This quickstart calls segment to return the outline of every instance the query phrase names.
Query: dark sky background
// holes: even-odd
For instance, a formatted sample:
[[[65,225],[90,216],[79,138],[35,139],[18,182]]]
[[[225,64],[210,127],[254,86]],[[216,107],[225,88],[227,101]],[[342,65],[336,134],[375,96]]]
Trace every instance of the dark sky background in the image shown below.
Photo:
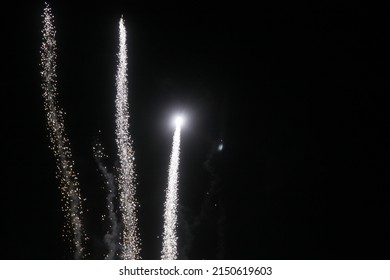
[[[390,231],[388,225],[390,214],[389,167],[390,153],[389,86],[385,60],[388,16],[381,7],[367,7],[354,1],[349,3],[279,3],[271,5],[246,1],[212,3],[192,1],[149,3],[129,0],[95,2],[51,1],[57,32],[58,60],[58,87],[60,105],[67,112],[65,123],[80,180],[82,195],[87,199],[85,221],[87,232],[91,239],[88,248],[93,259],[102,259],[105,252],[103,237],[106,227],[99,217],[106,212],[104,185],[92,155],[92,144],[100,129],[102,142],[109,154],[111,167],[116,160],[115,129],[115,80],[119,17],[123,14],[128,32],[130,130],[134,143],[138,177],[139,222],[143,259],[160,259],[163,206],[173,131],[170,118],[177,112],[183,112],[188,119],[182,133],[179,197],[179,258],[184,259],[390,259]],[[61,237],[63,221],[54,157],[49,149],[39,67],[43,1],[4,3],[2,10],[2,122],[1,239],[3,243],[0,255],[1,259],[56,259],[71,258]],[[218,153],[216,146],[222,138],[224,150]]]

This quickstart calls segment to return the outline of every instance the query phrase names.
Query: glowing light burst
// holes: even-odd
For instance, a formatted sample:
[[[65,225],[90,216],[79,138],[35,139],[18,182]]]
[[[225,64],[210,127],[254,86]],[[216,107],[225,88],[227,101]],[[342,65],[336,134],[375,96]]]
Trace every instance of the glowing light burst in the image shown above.
[[[183,119],[179,117],[175,119],[176,121],[176,127],[173,138],[173,142],[169,168],[168,181],[168,186],[166,190],[166,196],[164,216],[163,246],[161,259],[166,260],[173,260],[177,259],[177,235],[176,231],[177,223],[177,213],[178,191],[178,171],[179,165],[180,143],[180,132]]]
[[[174,120],[176,126],[182,126],[184,122],[184,117],[183,117],[179,115],[180,116],[176,116]]]
[[[129,134],[128,94],[127,81],[127,59],[126,32],[123,18],[121,18],[119,24],[119,46],[118,59],[119,61],[117,70],[116,81],[117,92],[116,99],[116,141],[118,148],[119,164],[120,162],[118,183],[120,194],[120,208],[122,215],[123,224],[122,243],[122,259],[140,259],[140,240],[137,225],[138,221],[136,217],[138,204],[135,197],[136,187],[136,175],[134,169],[134,152],[132,148],[132,141]]]
[[[57,98],[58,94],[56,86],[57,82],[56,69],[56,46],[54,20],[51,10],[47,2],[42,16],[44,27],[42,31],[43,36],[43,40],[41,48],[42,85],[44,101],[44,107],[47,118],[50,143],[50,147],[55,156],[57,168],[57,173],[56,177],[60,179],[60,189],[62,197],[62,210],[65,216],[64,237],[71,241],[71,250],[74,254],[75,259],[79,259],[85,257],[85,242],[88,238],[85,234],[82,219],[83,210],[82,206],[82,202],[77,175],[74,170],[74,164],[70,147],[70,142],[65,133],[64,120],[64,113],[58,104]]]

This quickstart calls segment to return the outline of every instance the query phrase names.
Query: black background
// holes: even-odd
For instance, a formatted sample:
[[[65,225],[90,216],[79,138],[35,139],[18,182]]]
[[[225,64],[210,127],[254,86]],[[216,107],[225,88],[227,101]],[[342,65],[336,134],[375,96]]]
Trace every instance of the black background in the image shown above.
[[[98,1],[94,3],[53,0],[52,6],[57,32],[58,60],[58,88],[60,104],[67,113],[65,122],[88,211],[85,217],[86,228],[91,240],[88,246],[92,259],[102,259],[105,252],[103,237],[106,228],[100,217],[106,210],[103,183],[92,156],[92,144],[100,129],[103,144],[110,155],[112,166],[116,159],[115,132],[115,78],[119,18],[123,13],[128,33],[130,129],[134,144],[138,176],[139,226],[143,243],[142,258],[160,259],[163,204],[173,129],[170,118],[177,112],[183,112],[187,119],[182,135],[179,196],[179,258],[188,259],[389,259],[390,241],[389,143],[388,82],[386,53],[387,15],[383,7],[367,7],[357,2],[319,3],[279,3],[271,5],[246,1],[212,3],[193,1],[146,3],[139,1]],[[63,221],[54,158],[49,150],[39,68],[43,2],[26,1],[2,5],[2,123],[1,238],[2,242],[1,259],[60,259],[72,257],[61,238]],[[224,150],[218,153],[216,146],[222,138]]]

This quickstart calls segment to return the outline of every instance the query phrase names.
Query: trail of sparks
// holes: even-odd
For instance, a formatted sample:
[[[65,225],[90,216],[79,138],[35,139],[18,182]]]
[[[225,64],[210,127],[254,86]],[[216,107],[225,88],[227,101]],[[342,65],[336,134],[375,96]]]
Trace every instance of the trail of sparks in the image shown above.
[[[114,259],[117,255],[119,248],[118,244],[119,230],[118,220],[115,211],[114,202],[116,195],[116,190],[115,179],[114,174],[108,171],[104,161],[108,156],[104,153],[104,149],[100,142],[97,142],[93,148],[94,157],[99,169],[105,180],[106,187],[108,194],[106,199],[107,205],[109,224],[109,229],[104,237],[104,241],[107,247],[108,251],[104,259]]]
[[[121,18],[119,24],[119,48],[118,59],[119,61],[117,70],[116,81],[117,92],[116,99],[116,141],[118,148],[119,164],[120,162],[118,183],[120,194],[120,208],[122,215],[123,224],[122,243],[122,259],[140,259],[140,241],[137,224],[137,211],[138,203],[135,198],[136,186],[136,175],[134,169],[134,152],[132,148],[132,141],[129,134],[129,128],[128,120],[129,118],[128,109],[127,66],[126,32],[123,18]]]
[[[162,254],[161,259],[166,260],[173,260],[177,259],[177,235],[176,231],[177,223],[178,180],[179,157],[180,151],[180,132],[181,128],[179,123],[176,127],[173,138],[172,153],[171,153],[169,169],[168,182],[168,186],[166,192],[166,196],[164,216],[164,222],[163,243]]]
[[[41,48],[42,85],[44,101],[44,106],[47,117],[49,137],[50,139],[50,147],[55,156],[57,168],[57,173],[56,177],[60,179],[60,189],[62,197],[62,210],[65,216],[64,237],[71,241],[71,250],[74,254],[75,259],[79,259],[85,257],[85,249],[84,244],[87,239],[81,217],[83,213],[82,206],[82,202],[77,175],[74,170],[74,164],[70,147],[70,142],[66,135],[64,125],[64,113],[58,104],[57,98],[58,94],[56,86],[56,46],[54,20],[50,6],[46,3],[42,17],[44,26],[42,32],[43,36],[43,40]]]

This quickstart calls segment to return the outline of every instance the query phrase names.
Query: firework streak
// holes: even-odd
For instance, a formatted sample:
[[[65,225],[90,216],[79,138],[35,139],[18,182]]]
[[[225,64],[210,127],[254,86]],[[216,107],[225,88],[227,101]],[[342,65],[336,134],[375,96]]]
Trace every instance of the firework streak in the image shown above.
[[[58,104],[57,98],[58,94],[56,87],[56,47],[54,21],[50,6],[46,4],[43,15],[42,14],[44,27],[42,31],[43,36],[43,40],[41,48],[42,85],[44,101],[44,106],[47,117],[49,137],[50,139],[50,147],[55,156],[57,168],[57,177],[60,181],[60,189],[62,197],[62,210],[65,216],[64,237],[71,242],[71,250],[74,254],[75,259],[79,259],[85,257],[85,249],[84,244],[87,239],[82,221],[82,202],[78,180],[77,176],[74,170],[74,164],[70,147],[70,142],[65,133],[64,120],[64,113]]]
[[[168,260],[173,260],[177,259],[177,232],[176,234],[177,221],[178,181],[179,156],[180,152],[180,124],[177,123],[173,138],[172,153],[171,153],[169,169],[168,180],[168,186],[166,192],[166,196],[164,216],[164,222],[163,243],[162,254],[161,259]]]
[[[119,24],[119,41],[118,66],[116,78],[116,86],[117,90],[116,101],[116,141],[118,148],[119,164],[120,162],[118,183],[120,195],[120,208],[122,215],[123,229],[122,238],[122,253],[121,255],[122,259],[140,259],[140,241],[137,224],[137,211],[138,203],[135,197],[136,187],[134,165],[134,152],[132,148],[132,141],[129,134],[129,125],[128,120],[129,118],[128,107],[127,70],[127,60],[126,33],[123,18],[121,18]]]

